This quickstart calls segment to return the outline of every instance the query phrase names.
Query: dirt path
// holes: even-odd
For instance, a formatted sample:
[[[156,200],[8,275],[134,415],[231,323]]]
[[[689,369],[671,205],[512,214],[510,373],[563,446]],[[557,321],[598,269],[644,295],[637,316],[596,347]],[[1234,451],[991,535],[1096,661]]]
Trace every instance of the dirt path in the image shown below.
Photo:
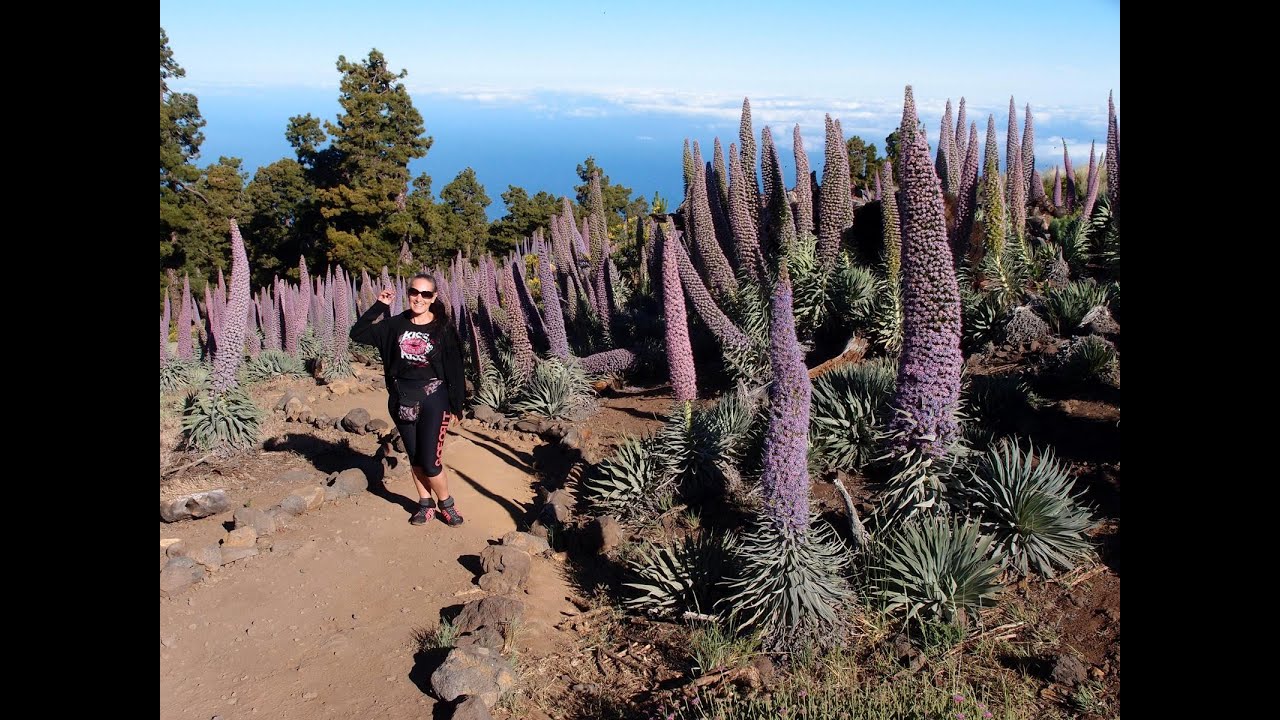
[[[406,522],[417,496],[404,463],[389,472],[385,491],[328,503],[271,536],[271,550],[223,568],[186,593],[160,602],[160,717],[164,720],[224,718],[422,718],[434,706],[417,634],[435,629],[441,610],[484,596],[474,582],[480,570],[478,554],[489,542],[518,527],[533,499],[528,452],[517,446],[499,445],[464,431],[449,438],[444,457],[465,524],[453,529],[437,521],[420,528]],[[524,599],[530,608],[516,643],[517,667],[567,641],[550,627],[573,607],[564,599],[569,591],[555,562],[537,559]],[[211,518],[161,527],[161,536],[198,540],[220,537],[231,512]],[[334,416],[358,405],[385,419],[385,404],[372,394],[319,401],[316,409]],[[277,487],[260,501],[270,505],[288,492]]]

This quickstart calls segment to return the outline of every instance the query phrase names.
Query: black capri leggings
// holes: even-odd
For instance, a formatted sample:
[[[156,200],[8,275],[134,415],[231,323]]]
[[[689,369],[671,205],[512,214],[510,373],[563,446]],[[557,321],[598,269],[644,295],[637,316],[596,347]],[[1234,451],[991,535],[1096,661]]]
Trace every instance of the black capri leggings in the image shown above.
[[[426,397],[422,404],[418,419],[412,422],[406,422],[398,420],[397,403],[394,396],[389,398],[388,405],[390,416],[394,419],[412,466],[422,468],[428,476],[436,476],[442,472],[442,452],[448,424],[445,418],[449,405],[447,387],[444,383],[439,383],[438,387]]]

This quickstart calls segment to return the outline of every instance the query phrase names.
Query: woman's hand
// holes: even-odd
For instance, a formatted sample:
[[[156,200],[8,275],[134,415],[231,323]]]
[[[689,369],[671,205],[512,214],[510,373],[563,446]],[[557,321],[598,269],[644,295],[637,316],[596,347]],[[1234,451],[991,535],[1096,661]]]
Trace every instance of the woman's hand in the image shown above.
[[[395,296],[395,291],[389,288],[381,290],[378,296],[378,301],[390,307]]]

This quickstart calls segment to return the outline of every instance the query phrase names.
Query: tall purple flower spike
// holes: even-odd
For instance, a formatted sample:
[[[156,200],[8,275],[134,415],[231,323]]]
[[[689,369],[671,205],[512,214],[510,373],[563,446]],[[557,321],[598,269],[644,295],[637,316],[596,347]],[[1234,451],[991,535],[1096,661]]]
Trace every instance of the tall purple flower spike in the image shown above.
[[[1054,183],[1054,188],[1052,198],[1052,203],[1055,208],[1061,208],[1063,205],[1062,180],[1059,167],[1055,166]]]
[[[1065,190],[1066,194],[1065,201],[1065,207],[1068,213],[1074,211],[1076,202],[1076,188],[1074,172],[1068,151],[1067,144],[1064,137],[1063,142],[1064,174]]]
[[[245,245],[236,221],[233,217],[230,221],[232,270],[227,309],[214,360],[213,389],[215,393],[222,393],[237,386],[236,372],[241,361],[244,350],[250,288],[249,269]]]
[[[765,146],[774,144],[770,125],[765,125],[762,130],[761,149],[761,159],[762,206],[768,208],[769,198],[774,193],[774,164],[776,164],[776,152],[772,157],[764,150]],[[771,219],[766,222],[773,222]]]
[[[160,320],[160,365],[163,366],[168,359],[168,341],[171,313],[171,304],[169,298],[168,290],[166,288],[163,310]]]
[[[956,230],[956,240],[953,246],[957,263],[968,253],[977,204],[978,178],[978,156],[979,152],[976,123],[972,123],[969,129],[968,141],[964,144],[966,152],[961,174],[960,190],[957,197]]]
[[[524,276],[527,271],[523,259],[523,255],[517,254],[511,262],[512,271],[516,292],[528,323],[529,329],[538,342],[549,342],[546,324],[533,299]]]
[[[714,231],[714,224],[711,214],[707,192],[707,179],[698,144],[694,142],[695,177],[690,189],[689,207],[692,221],[691,225],[693,244],[702,267],[706,274],[710,288],[717,298],[723,301],[731,299],[737,294],[738,286],[731,267],[724,255]]]
[[[1043,179],[1037,170],[1033,169],[1031,175],[1029,201],[1032,207],[1039,207],[1045,199],[1045,195],[1043,183]]]
[[[717,242],[726,259],[736,274],[740,269],[732,231],[729,223],[728,182],[727,170],[724,166],[723,151],[717,136],[715,140],[715,162],[706,164],[706,189]]]
[[[809,524],[810,484],[807,459],[811,385],[803,355],[796,338],[792,301],[792,287],[786,264],[779,262],[778,281],[773,294],[770,333],[772,380],[769,389],[769,420],[764,439],[762,485],[769,511],[765,514],[781,533],[793,538],[804,533]]]
[[[766,187],[770,189],[766,197],[768,225],[770,235],[769,244],[778,249],[779,265],[797,242],[796,231],[777,150],[768,126],[763,131],[762,166],[768,171]]]
[[[1011,226],[1014,233],[1014,237],[1025,246],[1027,246],[1026,233],[1027,202],[1026,185],[1022,180],[1023,174],[1022,147],[1016,147],[1012,158],[1011,167],[1007,177],[1011,187],[1009,209]]]
[[[750,208],[752,201],[749,184],[738,156],[732,143],[730,149],[730,223],[733,231],[739,264],[750,278],[762,286],[766,283],[767,276],[758,238],[758,229]]]
[[[178,316],[177,339],[178,344],[177,351],[177,358],[184,360],[192,360],[194,356],[193,339],[192,335],[193,329],[193,321],[192,314],[193,302],[190,289],[189,276],[184,274],[183,282],[182,301]]]
[[[957,192],[957,186],[951,181],[956,172],[953,166],[958,162],[954,155],[954,129],[952,125],[953,120],[951,100],[947,99],[945,110],[940,122],[940,131],[935,163],[935,168],[939,177],[944,193]]]
[[[718,135],[713,142],[713,184],[716,189],[720,207],[727,217],[728,207],[728,180],[727,167],[722,146]]]
[[[739,159],[746,182],[744,188],[749,206],[751,220],[758,228],[759,224],[760,198],[760,189],[757,171],[758,153],[752,123],[752,119],[749,98],[744,98],[740,119],[739,140],[740,155]]]
[[[1035,193],[1031,185],[1031,177],[1035,169],[1034,138],[1034,122],[1029,102],[1025,107],[1025,116],[1022,140],[1022,154],[1023,174],[1022,178],[1024,185],[1027,189],[1026,195],[1029,199],[1033,197]]]
[[[558,288],[547,255],[545,244],[540,236],[536,241],[535,252],[538,257],[538,270],[545,313],[546,328],[551,354],[566,360],[570,354]]]
[[[695,169],[695,162],[690,147],[690,142],[688,138],[684,139],[682,160],[683,178],[683,188],[685,196],[689,197],[691,186],[694,181]]]
[[[963,96],[960,98],[954,137],[957,153],[953,156],[966,160],[968,152],[968,144],[966,141],[966,131],[968,127],[966,123],[966,102]]]
[[[247,326],[246,341],[246,352],[250,358],[257,358],[261,351],[261,339],[258,333],[259,325],[257,318],[256,303],[250,302],[247,307],[246,328]]]
[[[1013,189],[1015,185],[1011,173],[1015,153],[1020,147],[1016,109],[1013,96],[1010,99],[1006,142],[1005,169],[1006,180],[1005,195],[1006,205],[1011,204]]]
[[[525,327],[525,322],[517,297],[511,267],[507,266],[501,273],[502,291],[502,306],[508,318],[508,328],[513,348],[516,376],[521,379],[526,379],[532,374],[534,363],[534,352]]]
[[[1108,197],[1112,213],[1118,215],[1119,209],[1119,153],[1120,135],[1113,97],[1113,92],[1109,92],[1108,103],[1108,130],[1105,161],[1108,179]]]
[[[588,185],[589,214],[588,218],[591,224],[591,241],[590,252],[594,263],[598,255],[602,254],[602,245],[607,242],[607,225],[605,212],[603,204],[600,173],[597,169],[591,176]]]
[[[333,290],[333,297],[335,324],[334,331],[333,354],[334,359],[339,362],[339,367],[347,359],[347,339],[352,324],[349,293],[349,286],[345,274],[340,266],[336,270]]]
[[[997,140],[993,114],[989,115],[986,136],[985,152],[982,170],[984,175],[988,173],[999,175],[999,170],[998,150],[996,144]]]
[[[662,252],[662,277],[666,348],[672,384],[676,400],[691,401],[697,398],[697,391],[693,355],[689,339],[687,318],[680,278],[677,246],[679,242],[672,231],[660,226],[658,231]]]
[[[586,357],[581,360],[581,366],[587,372],[593,374],[601,374],[618,375],[635,368],[638,363],[638,356],[634,350],[622,348],[599,352]]]
[[[799,124],[793,126],[793,153],[796,164],[796,180],[795,189],[796,201],[795,224],[797,236],[814,235],[814,223],[813,200],[809,179],[810,167],[807,155],[804,149]]]
[[[882,233],[884,240],[884,248],[887,279],[893,288],[900,287],[901,277],[902,243],[900,209],[892,172],[892,163],[887,161],[882,164],[878,179],[881,183],[884,193],[882,204]]]
[[[1096,143],[1091,143],[1090,157],[1087,176],[1086,195],[1082,211],[1082,216],[1086,221],[1090,218],[1096,202],[1099,188],[1099,184],[1098,167],[1096,159]]]
[[[960,297],[946,235],[941,187],[928,156],[928,151],[917,131],[917,113],[910,85],[906,87],[901,137],[901,197],[903,256],[902,288],[903,298],[903,338],[896,392],[892,404],[902,413],[892,421],[892,427],[900,432],[905,447],[918,448],[926,455],[941,456],[958,431],[954,413],[958,403],[963,359],[960,349],[961,313]]]
[[[749,346],[749,340],[720,309],[706,288],[691,262],[677,235],[664,248],[664,263],[666,254],[674,255],[677,262],[678,271],[684,291],[700,318],[725,349],[744,349]]]
[[[840,127],[828,114],[825,119],[826,133],[825,163],[820,191],[818,244],[817,252],[821,265],[828,269],[838,256],[843,232],[852,225],[853,213],[847,150]]]

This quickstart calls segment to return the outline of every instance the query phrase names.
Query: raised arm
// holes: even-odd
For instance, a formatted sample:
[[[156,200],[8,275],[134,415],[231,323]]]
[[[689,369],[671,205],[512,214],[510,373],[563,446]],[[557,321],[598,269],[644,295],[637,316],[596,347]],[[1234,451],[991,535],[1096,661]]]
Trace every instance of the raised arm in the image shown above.
[[[383,353],[389,336],[389,324],[385,322],[375,323],[378,318],[385,318],[390,316],[391,301],[394,297],[394,290],[384,289],[380,293],[376,302],[364,313],[360,317],[351,328],[349,336],[352,341],[376,347]]]

